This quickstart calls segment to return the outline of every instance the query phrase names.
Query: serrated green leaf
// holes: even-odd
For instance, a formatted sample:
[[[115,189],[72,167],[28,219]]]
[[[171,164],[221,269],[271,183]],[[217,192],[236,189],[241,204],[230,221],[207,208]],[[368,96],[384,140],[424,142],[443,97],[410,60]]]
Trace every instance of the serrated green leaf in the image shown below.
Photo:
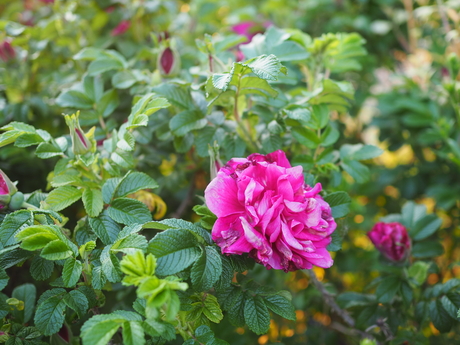
[[[33,224],[32,212],[28,210],[20,210],[15,212],[7,214],[0,226],[0,240],[4,248],[5,247],[10,246],[14,244],[19,243],[15,236],[18,233],[23,229]]]
[[[122,328],[123,344],[130,345],[144,345],[145,343],[144,330],[140,322],[138,321],[126,321],[125,323],[124,321]]]
[[[294,127],[290,130],[292,131],[292,136],[301,144],[309,148],[314,149],[320,144],[320,140],[316,134],[315,132],[304,127]]]
[[[91,227],[94,232],[102,241],[106,245],[114,243],[118,235],[121,230],[120,226],[110,217],[107,211],[103,211],[97,218],[89,218],[89,223]]]
[[[112,152],[111,157],[112,161],[121,167],[126,169],[130,169],[134,167],[134,159],[132,153],[117,148],[115,152]]]
[[[66,259],[74,254],[73,252],[65,243],[58,239],[59,240],[54,240],[48,243],[43,249],[40,254],[42,257],[48,260],[54,260],[52,261]]]
[[[215,248],[210,246],[206,246],[201,255],[198,259],[193,265],[191,271],[191,279],[193,286],[196,291],[206,291],[212,288],[219,278],[222,272],[222,262],[221,258],[219,254]]]
[[[43,159],[47,159],[52,157],[59,156],[63,154],[62,150],[54,145],[49,143],[44,142],[39,144],[35,152],[35,153],[39,158]]]
[[[64,209],[72,204],[81,198],[83,191],[71,186],[62,186],[51,191],[48,195],[45,201],[51,210],[56,211],[60,211]]]
[[[36,133],[25,133],[17,137],[17,138],[14,144],[16,147],[28,147],[30,146],[39,144],[45,140],[38,134]]]
[[[135,76],[132,72],[128,70],[124,70],[117,73],[113,75],[112,80],[112,85],[117,88],[120,89],[125,89],[130,87],[135,84],[137,80]]]
[[[198,111],[186,110],[175,115],[170,121],[169,126],[174,135],[179,136],[183,136],[189,132],[193,130],[201,129],[201,128],[205,127],[207,123],[207,119],[202,116]]]
[[[34,319],[36,327],[45,335],[51,335],[59,331],[64,321],[66,304],[64,301],[64,297],[66,294],[66,290],[57,287],[56,289],[48,290],[40,297]]]
[[[203,303],[203,309],[202,311],[205,316],[211,321],[215,323],[219,323],[223,318],[223,314],[219,304],[216,297],[210,294],[207,294],[205,299]]]
[[[286,319],[295,321],[296,319],[295,308],[289,300],[284,297],[280,295],[270,295],[265,297],[264,298],[265,304],[270,310]]]
[[[417,204],[413,201],[409,201],[404,204],[401,211],[402,217],[402,222],[407,228],[412,229],[418,221],[426,215],[426,206],[422,204]]]
[[[74,258],[73,259],[72,257],[67,259],[64,265],[62,273],[62,278],[64,283],[66,287],[74,287],[79,280],[82,272],[82,263]]]
[[[100,318],[107,315],[95,315],[84,324],[82,330],[81,336],[84,345],[107,345],[115,333],[119,329],[121,325],[124,320],[121,318],[116,318],[112,320],[102,320],[104,319]],[[97,323],[98,319],[102,319]]]
[[[137,223],[142,224],[151,221],[152,217],[150,212],[146,205],[138,200],[127,198],[119,198],[114,200],[113,200],[107,210],[110,217],[116,221],[120,223],[128,225]]]
[[[460,294],[456,293],[457,292],[453,292],[445,295],[441,298],[441,303],[444,309],[449,315],[453,320],[457,320],[457,313],[460,307]]]
[[[164,83],[159,85],[152,88],[152,90],[163,96],[170,102],[174,105],[186,110],[197,109],[190,94],[189,86],[184,86],[178,85],[171,83]]]
[[[105,275],[103,273],[101,265],[96,267],[94,267],[92,271],[92,284],[95,290],[101,290],[104,286],[107,280]]]
[[[429,316],[434,325],[439,331],[443,333],[447,332],[451,329],[453,321],[446,310],[444,308],[442,303],[439,299],[437,300],[432,300],[429,305]]]
[[[93,76],[112,70],[122,70],[124,67],[123,63],[120,61],[111,57],[102,57],[91,62],[88,67],[88,75]]]
[[[4,289],[7,285],[9,280],[9,278],[6,272],[3,268],[0,268],[0,291]]]
[[[335,192],[327,195],[324,199],[331,207],[333,218],[340,218],[346,216],[349,212],[349,208],[351,201],[350,196],[345,192]]]
[[[241,64],[250,68],[254,74],[256,74],[259,78],[267,80],[276,81],[278,78],[278,76],[282,71],[283,66],[275,55],[272,54],[268,55],[262,55],[246,62],[247,63]]]
[[[157,266],[156,273],[162,276],[171,275],[179,272],[185,269],[194,263],[198,258],[200,254],[200,250],[197,246],[198,243],[196,238],[190,231],[181,229],[171,229],[157,234],[150,242],[148,248],[148,252],[154,255],[157,259]]]
[[[96,217],[100,214],[103,209],[104,204],[103,201],[102,194],[101,190],[97,189],[95,189],[85,188],[83,191],[82,198],[84,206],[86,211],[90,217]]]
[[[370,175],[369,168],[362,164],[357,161],[346,159],[344,160],[343,160],[341,165],[343,169],[344,170],[358,183],[364,183],[368,181],[370,177]]]
[[[35,256],[31,263],[30,272],[32,276],[35,280],[44,280],[48,279],[51,275],[53,271],[54,267],[54,262],[45,259],[40,256]]]
[[[62,107],[66,107],[80,109],[91,109],[93,105],[93,101],[84,93],[80,91],[74,90],[66,90],[61,93],[56,99],[56,104]]]
[[[81,291],[77,290],[73,290],[69,292],[69,293],[65,295],[64,300],[65,304],[76,312],[79,318],[81,318],[86,314],[88,307],[88,300],[86,296]]]
[[[113,194],[112,198],[124,197],[125,196],[136,192],[143,189],[154,189],[158,187],[157,182],[152,178],[146,174],[141,172],[132,172],[127,174],[116,187]]]
[[[259,335],[267,333],[270,325],[270,315],[266,306],[263,300],[259,295],[247,297],[245,301],[244,312],[244,317],[249,329]]]
[[[107,280],[113,283],[121,281],[122,276],[122,272],[120,266],[119,260],[111,251],[111,245],[105,247],[101,254],[100,261],[101,261],[102,271],[107,278]]]
[[[409,232],[410,237],[415,241],[422,240],[428,237],[438,230],[442,223],[442,219],[438,217],[434,214],[430,214],[425,216],[417,221],[414,226]]]
[[[380,303],[389,303],[393,298],[398,290],[400,289],[401,281],[398,277],[394,276],[390,276],[383,279],[378,286],[376,290],[376,295]]]
[[[408,276],[413,279],[416,284],[420,286],[424,283],[427,277],[428,271],[430,264],[422,261],[417,261],[410,266],[408,270]]]
[[[415,243],[412,248],[411,255],[416,258],[425,258],[436,257],[442,255],[444,252],[444,248],[442,244],[437,241],[427,240],[429,241],[424,241]]]
[[[147,240],[144,236],[136,234],[132,234],[128,236],[117,241],[113,244],[112,249],[115,252],[123,252],[127,254],[132,253],[134,250],[139,249],[143,251],[145,251],[146,250],[148,245]]]

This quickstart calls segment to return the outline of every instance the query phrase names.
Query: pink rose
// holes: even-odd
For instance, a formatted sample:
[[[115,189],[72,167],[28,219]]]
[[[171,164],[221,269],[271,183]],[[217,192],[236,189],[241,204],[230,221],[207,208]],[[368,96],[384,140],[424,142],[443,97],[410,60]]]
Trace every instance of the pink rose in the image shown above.
[[[16,54],[15,50],[14,49],[11,44],[11,41],[7,39],[0,43],[0,57],[3,61],[7,62],[15,58]]]
[[[375,224],[372,230],[367,234],[377,249],[388,259],[394,261],[401,261],[406,259],[409,255],[411,247],[411,242],[406,229],[402,224],[394,222],[395,223],[386,223],[380,222]]]
[[[116,36],[120,35],[124,33],[129,29],[130,25],[130,21],[126,20],[123,21],[122,21],[112,30],[111,35],[112,36]]]
[[[267,155],[253,154],[247,158],[235,158],[229,161],[218,173],[205,190],[206,205],[218,218],[212,230],[213,240],[220,246],[223,253],[240,255],[246,253],[268,268],[281,269],[287,272],[299,269],[309,269],[314,265],[325,268],[332,266],[333,261],[326,247],[331,241],[331,234],[336,229],[336,224],[331,214],[331,208],[319,194],[322,188],[318,182],[313,188],[305,184],[301,165],[292,168],[283,151],[277,151]]]

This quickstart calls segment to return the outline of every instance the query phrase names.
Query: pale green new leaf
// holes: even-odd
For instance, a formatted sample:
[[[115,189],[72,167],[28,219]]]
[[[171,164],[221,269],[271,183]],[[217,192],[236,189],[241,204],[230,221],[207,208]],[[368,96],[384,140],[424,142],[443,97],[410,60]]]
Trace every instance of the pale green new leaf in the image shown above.
[[[82,190],[76,188],[71,186],[63,186],[55,189],[50,192],[47,197],[45,201],[51,210],[56,211],[60,211],[64,209],[72,204],[81,198],[82,194]]]
[[[66,261],[63,268],[62,274],[62,278],[64,283],[66,287],[74,287],[79,280],[82,272],[82,263],[78,260],[72,257],[71,257],[66,260]]]
[[[96,189],[86,188],[83,191],[82,199],[86,211],[90,217],[96,217],[100,214],[102,210],[104,205],[102,195],[102,193],[100,189]]]

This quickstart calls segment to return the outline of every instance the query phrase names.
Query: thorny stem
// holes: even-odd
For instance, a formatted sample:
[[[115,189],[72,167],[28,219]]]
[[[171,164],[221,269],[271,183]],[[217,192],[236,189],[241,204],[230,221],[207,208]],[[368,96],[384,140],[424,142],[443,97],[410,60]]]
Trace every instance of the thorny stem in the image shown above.
[[[361,335],[364,338],[375,339],[371,334],[362,331],[356,328],[356,323],[354,319],[350,316],[348,312],[340,308],[335,301],[333,296],[324,286],[318,279],[313,269],[303,271],[308,274],[310,278],[311,283],[319,290],[323,297],[324,302],[338,315],[341,317],[348,327],[341,325],[338,323],[333,323],[333,328],[338,331],[345,334],[350,334],[352,333]]]

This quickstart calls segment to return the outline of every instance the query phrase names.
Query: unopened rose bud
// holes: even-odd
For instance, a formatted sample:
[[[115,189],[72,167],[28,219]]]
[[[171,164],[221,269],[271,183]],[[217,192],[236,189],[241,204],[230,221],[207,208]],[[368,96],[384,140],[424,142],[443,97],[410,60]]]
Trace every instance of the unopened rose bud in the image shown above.
[[[16,53],[9,40],[6,40],[1,43],[0,44],[0,57],[3,61],[7,62],[15,58],[16,54]]]
[[[16,187],[2,170],[0,170],[0,209],[2,209],[10,204],[11,198],[13,195],[17,193],[17,189]]]
[[[157,62],[157,66],[160,72],[163,77],[168,76],[173,76],[177,74],[180,70],[180,63],[181,65],[180,57],[177,51],[173,48],[169,46],[165,46],[160,52],[158,56]]]
[[[129,29],[130,25],[130,21],[126,20],[123,20],[125,21],[121,21],[113,30],[112,29],[111,36],[118,36],[124,33]]]
[[[375,224],[372,230],[367,234],[377,249],[388,259],[396,262],[405,260],[410,254],[411,246],[411,242],[406,229],[402,224],[396,222],[392,223],[386,223],[380,222]]]
[[[79,113],[76,114],[70,115],[65,115],[65,120],[70,129],[70,133],[72,144],[72,150],[75,155],[82,155],[92,150],[92,141],[87,137],[92,135],[89,132],[88,136],[84,133],[80,126],[78,119]]]

